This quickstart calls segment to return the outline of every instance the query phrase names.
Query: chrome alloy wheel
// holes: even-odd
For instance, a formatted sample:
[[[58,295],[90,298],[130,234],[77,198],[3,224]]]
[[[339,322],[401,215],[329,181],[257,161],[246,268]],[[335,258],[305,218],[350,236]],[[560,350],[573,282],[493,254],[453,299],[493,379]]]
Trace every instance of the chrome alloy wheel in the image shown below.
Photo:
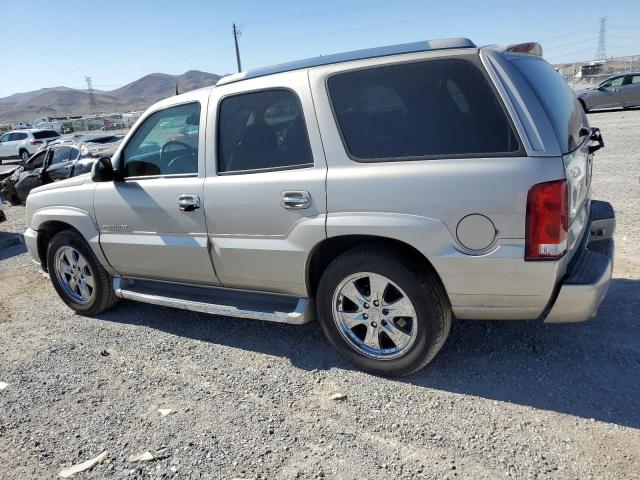
[[[390,360],[404,355],[411,347],[415,341],[418,327],[415,308],[406,293],[396,284],[384,276],[376,273],[360,272],[349,276],[338,285],[334,292],[332,306],[334,320],[343,338],[362,355],[381,360]]]
[[[94,294],[95,284],[93,274],[88,264],[82,255],[75,249],[69,246],[63,246],[56,251],[54,263],[55,273],[59,283],[67,296],[75,302],[81,304],[86,304],[91,300]]]

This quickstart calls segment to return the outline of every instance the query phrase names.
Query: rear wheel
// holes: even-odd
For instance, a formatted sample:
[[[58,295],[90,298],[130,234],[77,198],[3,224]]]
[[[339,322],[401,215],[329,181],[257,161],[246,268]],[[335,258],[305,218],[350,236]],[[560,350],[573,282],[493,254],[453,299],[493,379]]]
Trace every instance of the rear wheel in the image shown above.
[[[69,307],[78,312],[88,315],[95,315],[113,306],[118,300],[114,292],[111,278],[99,262],[90,247],[81,235],[73,230],[65,230],[55,235],[49,244],[47,254],[47,264],[50,278],[54,287],[61,298]]]
[[[353,249],[340,256],[327,268],[321,280],[317,297],[318,318],[329,341],[343,356],[363,370],[382,375],[403,375],[415,372],[430,362],[442,346],[448,334],[452,319],[451,309],[443,287],[434,273],[420,271],[406,258],[375,246],[366,246]]]

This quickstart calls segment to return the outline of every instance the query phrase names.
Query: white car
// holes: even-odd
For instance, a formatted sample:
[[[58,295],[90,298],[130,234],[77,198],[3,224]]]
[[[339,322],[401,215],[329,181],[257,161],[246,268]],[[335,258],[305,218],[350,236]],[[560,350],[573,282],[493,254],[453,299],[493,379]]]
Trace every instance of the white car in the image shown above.
[[[31,129],[15,130],[5,133],[0,138],[0,165],[4,159],[13,159],[18,158],[24,161],[28,160],[32,154],[51,141],[60,137],[59,133],[53,130]]]

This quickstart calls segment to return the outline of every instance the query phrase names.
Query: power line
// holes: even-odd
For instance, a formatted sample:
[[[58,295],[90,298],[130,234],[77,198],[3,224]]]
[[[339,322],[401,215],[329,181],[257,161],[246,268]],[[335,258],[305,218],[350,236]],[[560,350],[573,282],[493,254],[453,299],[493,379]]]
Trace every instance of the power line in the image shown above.
[[[590,38],[566,44],[555,46],[548,48],[543,49],[546,51],[558,49],[566,47],[585,43],[596,39],[599,37],[593,37],[591,38]]]
[[[595,31],[594,27],[589,29],[587,29],[575,32],[562,35],[541,40],[539,41],[544,42],[545,42],[554,40],[568,37],[577,35],[582,33]]]

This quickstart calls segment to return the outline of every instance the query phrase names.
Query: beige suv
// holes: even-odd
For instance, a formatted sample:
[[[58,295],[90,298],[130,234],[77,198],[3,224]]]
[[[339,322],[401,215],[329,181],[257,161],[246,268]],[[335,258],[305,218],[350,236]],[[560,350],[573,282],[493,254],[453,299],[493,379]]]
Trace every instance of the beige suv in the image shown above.
[[[555,70],[539,56],[538,44],[479,48],[465,38],[414,43],[319,57],[224,77],[216,86],[171,97],[152,106],[140,117],[112,158],[97,161],[92,173],[35,189],[26,201],[30,226],[25,235],[31,256],[45,268],[64,302],[78,312],[95,316],[122,298],[214,314],[300,324],[317,317],[331,345],[360,368],[382,374],[408,374],[426,365],[442,347],[454,317],[469,319],[539,319],[548,322],[578,322],[593,316],[606,291],[612,270],[614,215],[610,205],[590,199],[592,153],[603,145],[598,130],[590,128],[578,102]]]

